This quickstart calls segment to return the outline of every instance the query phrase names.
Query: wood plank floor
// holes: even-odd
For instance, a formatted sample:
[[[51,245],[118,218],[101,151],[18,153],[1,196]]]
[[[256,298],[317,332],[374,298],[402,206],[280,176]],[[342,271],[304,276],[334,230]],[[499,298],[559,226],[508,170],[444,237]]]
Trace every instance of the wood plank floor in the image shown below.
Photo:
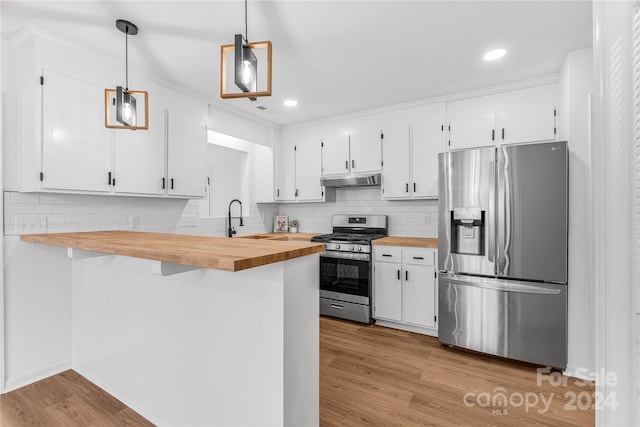
[[[369,326],[323,317],[321,321],[320,364],[320,423],[322,427],[353,425],[392,426],[434,425],[441,426],[593,426],[595,421],[592,409],[579,410],[593,400],[594,384],[562,376],[558,373],[543,375],[538,386],[536,366],[446,347],[440,344],[437,338],[376,326]]]
[[[320,321],[320,425],[324,427],[339,426],[412,426],[416,425],[463,426],[594,426],[594,410],[580,410],[593,396],[594,386],[558,374],[544,375],[538,386],[535,366],[444,347],[435,338],[377,326],[369,326],[323,317]],[[0,427],[49,426],[148,426],[152,424],[74,371],[68,371],[0,396]]]
[[[10,392],[0,396],[0,427],[19,427],[44,426],[48,427],[87,426],[154,426],[152,424],[122,403],[74,371],[70,370]]]

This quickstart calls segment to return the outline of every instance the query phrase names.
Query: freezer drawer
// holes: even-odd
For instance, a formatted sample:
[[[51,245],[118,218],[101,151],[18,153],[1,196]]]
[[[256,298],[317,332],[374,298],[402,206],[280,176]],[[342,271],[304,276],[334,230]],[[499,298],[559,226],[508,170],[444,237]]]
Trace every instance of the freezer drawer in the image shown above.
[[[442,343],[504,357],[564,369],[567,363],[567,285],[544,284],[529,282],[517,282],[504,280],[447,274],[441,274],[439,278],[439,323],[438,327],[439,339]]]

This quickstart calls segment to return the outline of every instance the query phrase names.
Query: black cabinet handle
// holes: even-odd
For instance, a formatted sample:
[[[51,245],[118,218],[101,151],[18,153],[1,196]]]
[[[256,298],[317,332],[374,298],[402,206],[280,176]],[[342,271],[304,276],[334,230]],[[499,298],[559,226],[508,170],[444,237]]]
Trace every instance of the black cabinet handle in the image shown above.
[[[115,176],[112,181],[112,185],[115,186],[116,185],[116,181]]]
[[[408,281],[408,271],[405,271],[405,281]]]
[[[348,164],[348,160],[346,161],[345,162],[345,168],[348,169],[349,168]]]
[[[277,189],[277,197],[281,196],[280,195],[279,189]]]
[[[423,260],[424,258],[420,256],[413,256],[413,259],[418,260]]]
[[[175,179],[171,178],[170,183],[170,189],[174,189],[174,180]]]
[[[298,197],[299,195],[299,191],[297,188],[295,191],[295,197]]]
[[[502,138],[504,141],[505,137],[505,131],[503,127],[502,129]]]
[[[166,185],[166,179],[164,176],[162,179],[162,187],[160,188],[165,189]]]
[[[355,169],[355,160],[352,160],[352,168]]]
[[[495,140],[495,129],[492,129],[491,133],[492,135],[492,141]]]
[[[409,190],[409,185],[410,184],[406,183],[406,191],[408,194]]]
[[[400,274],[401,274],[399,269],[398,271],[397,269],[397,279],[399,280],[401,279]]]
[[[110,172],[108,172],[108,185],[111,186],[112,184],[112,173]]]
[[[392,257],[392,254],[382,254],[383,257]]]
[[[413,186],[413,192],[416,192],[416,184],[414,181]]]

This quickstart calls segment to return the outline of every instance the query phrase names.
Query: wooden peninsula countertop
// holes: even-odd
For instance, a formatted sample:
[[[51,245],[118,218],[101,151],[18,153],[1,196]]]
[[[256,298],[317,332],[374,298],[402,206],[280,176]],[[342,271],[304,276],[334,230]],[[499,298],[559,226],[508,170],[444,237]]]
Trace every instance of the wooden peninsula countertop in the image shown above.
[[[391,246],[399,246],[412,247],[425,248],[438,249],[438,239],[432,238],[404,237],[389,236],[387,237],[373,240],[372,243],[374,245]]]
[[[277,241],[261,238],[238,238],[212,237],[144,232],[118,231],[103,231],[99,232],[82,232],[22,235],[21,240],[25,241],[109,254],[126,256],[205,268],[229,271],[233,272],[283,261],[325,251],[325,245],[320,243],[310,243],[299,241]]]

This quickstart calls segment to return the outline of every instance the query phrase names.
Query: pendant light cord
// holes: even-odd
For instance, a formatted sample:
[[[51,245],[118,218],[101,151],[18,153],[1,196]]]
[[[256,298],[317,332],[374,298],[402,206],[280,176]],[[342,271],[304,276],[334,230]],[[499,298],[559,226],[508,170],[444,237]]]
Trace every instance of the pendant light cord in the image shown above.
[[[126,78],[125,91],[128,91],[128,36],[129,28],[127,25],[125,33],[125,76]]]
[[[248,33],[247,16],[247,0],[245,0],[245,40],[248,45]]]

